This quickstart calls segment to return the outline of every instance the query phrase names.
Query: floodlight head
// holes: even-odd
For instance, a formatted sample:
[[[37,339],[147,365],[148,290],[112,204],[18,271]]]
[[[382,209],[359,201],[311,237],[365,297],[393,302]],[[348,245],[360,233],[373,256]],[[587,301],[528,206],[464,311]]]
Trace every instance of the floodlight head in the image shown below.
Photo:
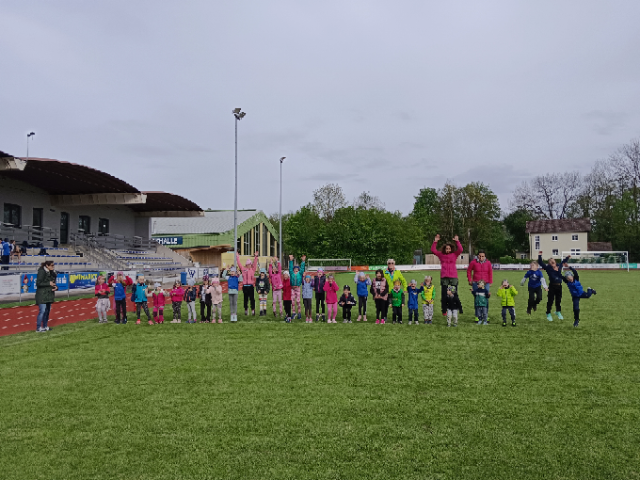
[[[238,114],[241,112],[241,108],[236,108],[231,112],[237,115]]]
[[[284,161],[286,157],[281,157],[280,159],[280,163],[284,163],[282,162]]]
[[[35,136],[35,132],[31,132],[27,134],[27,137]]]

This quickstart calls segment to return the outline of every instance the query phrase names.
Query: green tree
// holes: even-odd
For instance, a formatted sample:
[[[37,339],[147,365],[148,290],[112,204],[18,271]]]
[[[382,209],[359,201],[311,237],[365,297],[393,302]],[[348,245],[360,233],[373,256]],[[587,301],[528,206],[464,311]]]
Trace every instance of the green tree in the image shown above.
[[[503,222],[505,228],[508,235],[508,240],[504,242],[505,248],[510,255],[514,256],[516,251],[529,251],[529,236],[526,232],[526,222],[534,220],[534,216],[527,210],[523,209],[517,209],[504,217]]]
[[[413,208],[408,220],[413,220],[415,229],[418,229],[419,245],[425,254],[428,252],[435,236],[439,230],[440,219],[439,214],[439,204],[438,191],[433,188],[422,188],[414,198],[415,200]]]
[[[310,204],[303,207],[295,213],[288,214],[287,221],[283,223],[283,254],[287,255],[292,254],[298,257],[304,254],[309,257],[324,258],[326,224],[324,220],[320,218],[319,214]]]
[[[472,182],[457,190],[456,200],[455,204],[457,208],[459,219],[459,237],[467,239],[468,252],[473,256],[474,250],[474,246],[485,245],[491,240],[494,223],[498,221],[500,216],[500,205],[497,197],[487,184],[477,182]]]

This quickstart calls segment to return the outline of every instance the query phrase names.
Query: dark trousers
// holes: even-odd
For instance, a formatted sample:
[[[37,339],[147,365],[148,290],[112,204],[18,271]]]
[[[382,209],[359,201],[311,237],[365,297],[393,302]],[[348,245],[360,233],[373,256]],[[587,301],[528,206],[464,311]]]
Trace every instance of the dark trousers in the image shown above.
[[[358,311],[359,315],[364,315],[366,316],[367,303],[368,297],[366,296],[358,296]]]
[[[451,285],[457,288],[458,286],[458,278],[452,278],[446,277],[441,279],[441,310],[443,314],[447,314],[446,298],[447,300],[447,287]]]
[[[126,313],[126,302],[127,302],[126,298],[119,300],[115,300],[115,305],[116,321],[125,321],[127,320]]]
[[[310,298],[303,298],[303,302],[305,313],[305,317],[310,318],[311,318],[312,314],[312,299]]]
[[[376,311],[376,319],[380,319],[380,320],[384,319],[386,320],[389,305],[388,300],[380,299],[375,299]]]
[[[320,313],[320,309],[321,307],[321,312],[324,316],[325,312],[325,292],[319,292],[321,293],[316,292],[316,313],[317,315]]]
[[[200,305],[200,316],[202,321],[210,321],[211,317],[211,304],[207,304],[207,302],[202,302],[201,300]],[[205,306],[206,308],[206,316],[205,313]]]
[[[548,292],[547,309],[546,313],[550,315],[553,304],[555,300],[556,311],[559,312],[561,311],[562,289],[562,284],[550,284]]]
[[[290,300],[283,300],[284,307],[285,311],[286,317],[291,317],[291,313],[292,301]]]
[[[345,305],[342,307],[343,313],[343,319],[351,321],[351,315],[352,305]]]
[[[0,264],[7,265],[10,263],[10,255],[1,255],[0,258]],[[2,267],[2,270],[8,270],[8,267]]]
[[[419,321],[418,318],[418,309],[413,309],[409,308],[409,322],[415,321],[416,323]]]
[[[255,306],[254,285],[243,285],[242,289],[243,295],[244,309],[248,311],[248,304],[250,300],[251,310],[255,310]]]
[[[573,309],[574,313],[574,320],[578,321],[580,320],[579,316],[580,310],[580,299],[583,298],[590,298],[592,295],[592,291],[593,290],[589,289],[587,291],[582,293],[579,297],[572,296]]]
[[[512,322],[516,321],[515,320],[515,311],[514,307],[509,307],[503,306],[502,309],[502,316],[503,322],[506,322],[507,316],[507,312],[509,312]]]
[[[539,304],[542,300],[542,287],[540,286],[536,288],[529,287],[529,294],[528,305],[527,309],[529,312]]]
[[[392,306],[392,318],[393,322],[402,322],[402,306]]]

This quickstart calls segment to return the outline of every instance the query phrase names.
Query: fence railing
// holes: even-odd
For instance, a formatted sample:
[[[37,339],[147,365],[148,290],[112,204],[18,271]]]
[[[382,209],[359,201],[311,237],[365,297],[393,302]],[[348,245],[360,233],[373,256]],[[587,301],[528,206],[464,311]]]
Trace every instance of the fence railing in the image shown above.
[[[58,232],[55,228],[24,225],[18,226],[8,223],[0,222],[0,237],[15,241],[18,246],[22,246],[25,241],[28,247],[36,247],[41,244],[46,247],[55,247],[59,240]]]

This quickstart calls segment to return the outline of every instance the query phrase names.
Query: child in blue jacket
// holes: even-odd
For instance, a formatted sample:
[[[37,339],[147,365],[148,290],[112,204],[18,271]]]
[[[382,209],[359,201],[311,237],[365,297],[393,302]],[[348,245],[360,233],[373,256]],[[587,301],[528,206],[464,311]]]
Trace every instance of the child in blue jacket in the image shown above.
[[[364,321],[367,321],[366,315],[366,311],[368,298],[369,288],[372,283],[370,277],[363,272],[360,272],[355,274],[354,281],[357,287],[358,305],[358,309],[359,315],[356,321],[361,321],[361,318],[364,317]]]
[[[530,264],[530,270],[526,272],[521,282],[522,287],[527,280],[529,280],[528,287],[529,295],[527,311],[527,315],[531,315],[532,310],[536,311],[538,305],[542,300],[542,290],[543,288],[548,291],[547,285],[542,272],[539,268],[539,263],[533,260]]]
[[[594,289],[590,288],[585,292],[579,280],[579,276],[576,270],[571,267],[569,271],[564,275],[563,280],[567,285],[571,294],[573,303],[574,319],[574,327],[578,326],[580,320],[579,316],[580,310],[580,299],[585,298],[589,298],[597,293]]]
[[[418,314],[418,302],[419,294],[424,291],[424,287],[416,288],[417,282],[414,278],[410,283],[410,284],[407,288],[408,301],[409,319],[409,325],[411,325],[414,320],[416,325],[419,325]]]
[[[312,314],[312,303],[314,287],[311,276],[308,274],[306,274],[302,286],[302,296],[305,313],[305,323],[313,323]]]
[[[237,322],[237,306],[238,292],[239,284],[241,280],[241,275],[238,275],[236,267],[232,265],[225,273],[224,278],[227,282],[228,286],[228,292],[230,307],[230,312],[231,322]]]

